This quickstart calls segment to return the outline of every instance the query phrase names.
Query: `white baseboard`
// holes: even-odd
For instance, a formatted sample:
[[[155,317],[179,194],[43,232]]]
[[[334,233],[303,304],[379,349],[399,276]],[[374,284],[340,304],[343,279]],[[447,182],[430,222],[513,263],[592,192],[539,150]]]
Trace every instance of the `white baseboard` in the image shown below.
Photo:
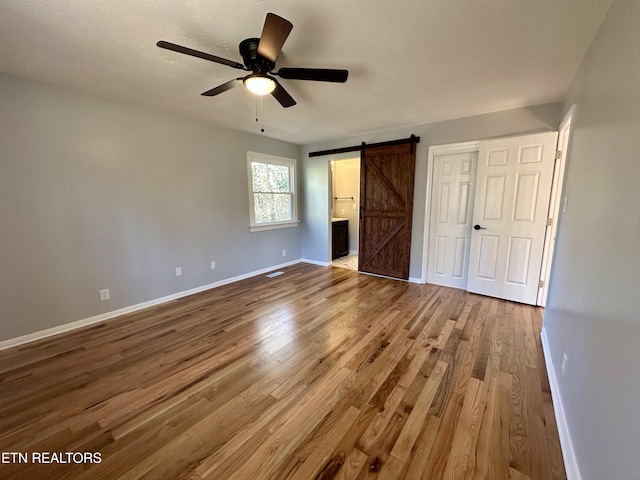
[[[555,415],[562,450],[563,454],[567,480],[580,480],[582,479],[572,443],[570,432],[565,413],[565,411],[559,389],[558,380],[556,375],[545,329],[543,328],[541,334],[541,338],[547,370],[552,396]]]
[[[348,251],[349,255],[357,255],[358,253],[358,251],[356,250],[350,250]]]
[[[307,259],[301,259],[300,262],[307,263],[315,265],[327,267],[331,265],[330,263]]]
[[[332,264],[330,263],[317,261],[313,260],[305,259],[301,259],[301,262],[308,263],[321,266],[329,266]],[[415,283],[420,284],[425,283],[419,278],[413,277],[409,277],[407,281],[411,283]],[[372,274],[365,272],[359,272],[362,273],[368,274],[370,275],[377,276],[385,278],[390,278],[395,280],[399,280],[396,278],[390,277],[382,275]]]
[[[299,263],[304,260],[299,259],[225,279],[206,285],[191,289],[116,310],[58,326],[7,340],[0,341],[0,350],[3,350],[52,336],[123,315],[154,306],[197,293],[259,275]]]

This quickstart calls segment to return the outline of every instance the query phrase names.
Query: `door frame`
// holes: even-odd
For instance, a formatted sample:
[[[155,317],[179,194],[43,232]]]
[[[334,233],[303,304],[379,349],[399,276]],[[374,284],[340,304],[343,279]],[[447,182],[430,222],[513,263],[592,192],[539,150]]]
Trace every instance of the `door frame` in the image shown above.
[[[432,202],[432,198],[434,175],[434,156],[459,153],[471,153],[479,151],[480,141],[474,141],[472,142],[461,142],[431,146],[428,151],[427,170],[426,192],[425,197],[425,212],[423,242],[422,267],[420,283],[427,284],[428,255],[429,251],[430,225],[430,221]]]
[[[335,182],[334,173],[331,166],[335,167],[338,162],[353,161],[361,162],[361,154],[355,155],[352,154],[343,158],[338,158],[332,157],[329,161],[329,211],[330,225],[334,217],[331,215],[334,205],[337,205],[335,197],[336,197],[336,193],[333,189]],[[358,239],[359,229],[359,223],[360,221],[358,213],[355,216],[355,221],[349,220],[349,229],[351,232],[351,224],[355,224],[356,234],[354,238]],[[357,197],[353,196],[351,204],[355,204],[359,207],[360,176],[358,169],[357,186]],[[358,245],[356,242],[356,250],[352,250],[349,244],[348,253],[350,255],[358,255]],[[329,239],[330,252],[332,248],[333,239],[332,236],[333,229],[331,225]],[[349,206],[349,211],[358,211],[359,208],[354,209]],[[329,258],[331,265],[333,262],[332,253]],[[353,237],[349,232],[349,240]]]
[[[565,177],[566,165],[571,143],[572,130],[573,120],[575,116],[575,104],[569,110],[563,119],[558,129],[558,141],[556,147],[556,152],[560,152],[559,159],[557,155],[554,170],[554,175],[550,199],[548,218],[552,219],[551,228],[548,228],[545,237],[545,243],[543,253],[541,274],[540,277],[543,282],[543,287],[538,291],[537,305],[545,307],[549,292],[549,283],[555,249],[557,231],[559,219],[561,204],[563,205],[563,212],[566,208],[566,202],[562,203],[562,196]]]
[[[327,254],[328,261],[327,266],[332,265],[332,219],[331,214],[333,202],[331,163],[333,161],[338,161],[356,159],[361,159],[361,152],[355,152],[347,152],[336,154],[331,154],[326,156],[326,163],[328,183],[327,194],[328,209],[327,228],[328,231]]]

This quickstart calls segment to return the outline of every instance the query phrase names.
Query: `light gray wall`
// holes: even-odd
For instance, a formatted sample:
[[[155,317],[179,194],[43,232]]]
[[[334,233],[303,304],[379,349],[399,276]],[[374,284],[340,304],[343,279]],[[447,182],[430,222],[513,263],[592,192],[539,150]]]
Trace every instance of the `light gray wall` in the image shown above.
[[[190,289],[300,258],[300,228],[249,233],[246,150],[293,158],[299,157],[299,146],[213,126],[0,73],[0,266],[0,341]],[[113,300],[100,303],[98,290],[109,287]],[[175,277],[175,267],[182,266],[183,276]],[[218,262],[216,270],[209,269],[211,260]],[[203,108],[213,108],[204,101]]]
[[[349,146],[358,145],[362,142],[371,143],[405,138],[413,134],[422,137],[416,151],[416,158],[410,270],[410,278],[420,278],[422,265],[428,150],[430,146],[451,143],[538,132],[557,130],[560,121],[561,103],[552,103],[447,121],[373,133],[365,135],[303,146],[301,159],[303,168],[302,183],[303,200],[301,206],[305,221],[302,227],[302,258],[323,262],[329,262],[328,240],[329,236],[329,182],[328,178],[329,172],[328,162],[335,158],[353,158],[353,153],[332,157],[328,156],[308,158],[309,152],[326,150]]]
[[[570,433],[583,480],[634,480],[640,478],[640,417],[638,413],[640,394],[640,234],[640,33],[640,3],[636,0],[614,0],[570,90],[565,110],[575,103],[576,109],[564,194],[568,199],[568,211],[560,216],[555,259],[550,280],[550,292],[544,322]],[[559,372],[564,352],[568,358],[565,377]]]

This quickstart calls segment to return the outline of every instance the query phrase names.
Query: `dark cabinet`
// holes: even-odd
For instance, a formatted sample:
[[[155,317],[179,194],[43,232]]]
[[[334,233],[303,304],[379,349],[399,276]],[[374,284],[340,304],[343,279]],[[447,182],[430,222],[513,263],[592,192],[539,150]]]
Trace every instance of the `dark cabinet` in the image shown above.
[[[332,221],[332,259],[343,256],[348,255],[349,250],[348,227],[348,220],[338,220]]]

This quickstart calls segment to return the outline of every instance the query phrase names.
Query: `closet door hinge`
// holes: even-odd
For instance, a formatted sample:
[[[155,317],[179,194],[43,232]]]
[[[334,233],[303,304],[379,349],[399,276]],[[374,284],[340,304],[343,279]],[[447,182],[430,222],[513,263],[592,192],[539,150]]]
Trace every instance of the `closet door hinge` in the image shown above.
[[[548,226],[552,226],[553,222],[553,219],[551,218],[547,218],[547,220],[546,225]]]
[[[544,280],[539,280],[538,287],[539,288],[543,288],[544,286]]]
[[[562,156],[562,151],[558,150],[557,150],[555,155],[555,159],[557,160],[561,158]]]

